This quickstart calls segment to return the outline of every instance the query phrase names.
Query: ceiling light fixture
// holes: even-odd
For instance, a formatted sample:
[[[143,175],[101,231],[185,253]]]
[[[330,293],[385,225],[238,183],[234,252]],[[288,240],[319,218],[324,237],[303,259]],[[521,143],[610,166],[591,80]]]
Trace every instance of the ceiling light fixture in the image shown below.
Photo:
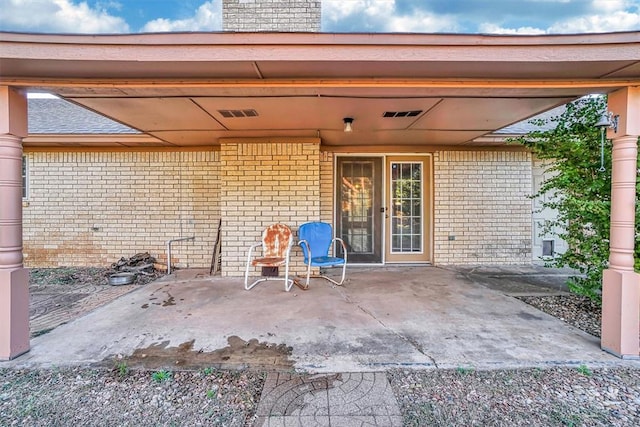
[[[344,132],[352,132],[353,130],[352,124],[353,122],[353,118],[349,117],[345,117],[344,119],[343,117],[344,127]]]

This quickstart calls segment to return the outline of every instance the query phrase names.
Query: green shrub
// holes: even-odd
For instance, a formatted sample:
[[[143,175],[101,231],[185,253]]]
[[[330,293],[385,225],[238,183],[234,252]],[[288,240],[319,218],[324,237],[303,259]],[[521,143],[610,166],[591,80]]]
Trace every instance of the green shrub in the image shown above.
[[[525,136],[510,140],[522,144],[529,148],[535,156],[548,162],[549,178],[543,183],[539,192],[531,197],[549,196],[542,200],[542,207],[557,210],[557,218],[545,224],[542,232],[556,235],[567,242],[567,252],[544,260],[549,267],[570,267],[582,273],[570,278],[568,284],[573,292],[590,298],[601,303],[602,271],[608,266],[610,225],[611,191],[611,164],[612,142],[606,139],[604,146],[604,171],[600,171],[602,131],[594,126],[606,109],[606,97],[593,96],[580,99],[567,105],[566,110],[558,116],[547,119],[531,120],[532,124],[542,126],[552,125],[552,129],[531,132]],[[636,236],[640,236],[640,203],[636,200]],[[635,246],[635,269],[640,272],[640,245]],[[637,181],[637,198],[640,193],[640,180]]]

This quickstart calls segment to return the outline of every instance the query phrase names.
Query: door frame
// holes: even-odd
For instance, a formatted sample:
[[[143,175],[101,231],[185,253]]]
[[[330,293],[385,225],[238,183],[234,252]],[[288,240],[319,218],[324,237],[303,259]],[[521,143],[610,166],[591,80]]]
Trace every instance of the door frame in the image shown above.
[[[428,168],[428,174],[424,176],[423,197],[423,217],[427,223],[424,227],[425,249],[428,253],[425,260],[387,260],[388,244],[389,246],[387,218],[383,218],[381,234],[382,248],[382,263],[363,263],[359,265],[412,264],[433,264],[434,254],[434,245],[435,203],[434,164],[433,153],[383,153],[375,152],[351,153],[333,152],[333,164],[332,213],[334,232],[336,234],[338,199],[336,194],[338,183],[338,158],[356,157],[361,158],[380,158],[382,162],[382,203],[386,207],[389,189],[388,159],[401,158],[409,161],[416,158],[423,158]]]
[[[433,233],[432,229],[433,219],[433,202],[432,198],[433,190],[433,156],[429,154],[418,154],[404,155],[385,155],[384,177],[385,181],[383,190],[385,194],[384,198],[386,210],[383,230],[385,235],[383,240],[384,248],[384,259],[385,263],[432,263],[432,257]],[[422,251],[418,253],[413,253],[393,254],[391,246],[391,219],[390,214],[391,196],[391,179],[390,168],[392,162],[415,162],[417,161],[421,162],[423,166],[422,181],[421,183],[422,195],[421,199],[422,203],[421,209],[422,227]]]
[[[344,231],[341,217],[342,213],[339,203],[341,199],[338,195],[341,192],[342,184],[339,180],[340,175],[340,165],[342,162],[357,161],[369,162],[373,163],[374,179],[372,183],[373,187],[373,204],[371,207],[372,228],[373,232],[372,237],[372,253],[352,253],[349,259],[357,258],[359,261],[352,261],[351,264],[374,265],[381,265],[384,261],[384,221],[383,214],[380,210],[384,203],[384,158],[381,156],[355,155],[345,156],[336,156],[334,164],[334,186],[333,191],[334,209],[333,214],[335,235],[339,238]],[[348,248],[350,243],[347,238],[343,238]]]

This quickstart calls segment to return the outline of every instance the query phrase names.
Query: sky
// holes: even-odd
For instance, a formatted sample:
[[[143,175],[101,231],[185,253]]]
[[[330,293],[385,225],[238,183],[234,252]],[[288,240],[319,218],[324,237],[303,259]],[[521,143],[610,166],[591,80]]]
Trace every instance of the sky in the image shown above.
[[[322,17],[321,32],[381,32],[504,34],[546,34],[591,33],[640,30],[640,0],[322,0]],[[0,31],[43,33],[130,33],[153,32],[221,31],[221,0],[0,0]]]

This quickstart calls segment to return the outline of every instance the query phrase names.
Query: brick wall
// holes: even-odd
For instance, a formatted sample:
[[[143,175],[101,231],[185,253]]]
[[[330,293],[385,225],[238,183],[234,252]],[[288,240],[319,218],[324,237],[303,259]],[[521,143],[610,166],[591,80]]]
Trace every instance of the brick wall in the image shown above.
[[[321,0],[223,0],[222,8],[223,18],[223,31],[249,32],[268,31],[295,32],[320,32],[321,16]]]
[[[527,196],[531,194],[531,156],[528,152],[457,151],[437,152],[434,157],[435,208],[434,213],[434,264],[474,264],[527,263],[531,262],[531,201]]]
[[[243,275],[248,247],[258,241],[263,228],[275,222],[285,222],[296,232],[299,225],[307,221],[321,220],[332,223],[334,214],[334,158],[332,152],[319,152],[319,140],[314,138],[222,140],[221,151],[175,152],[28,152],[30,194],[23,207],[25,266],[107,265],[123,257],[147,250],[165,263],[166,240],[194,235],[196,241],[174,244],[173,265],[185,267],[209,267],[219,217],[223,217],[222,267],[224,276]],[[526,152],[446,151],[434,153],[434,264],[473,264],[526,263],[531,261],[531,182],[531,156]],[[292,272],[302,273],[300,249],[296,246],[292,253]]]
[[[209,267],[217,230],[217,222],[220,217],[219,200],[219,153],[211,151],[195,152],[27,152],[29,167],[29,197],[23,204],[25,266],[109,265],[123,256],[127,257],[146,250],[165,263],[166,240],[195,235],[196,241],[174,244],[172,252],[173,266]]]
[[[226,276],[238,276],[244,274],[246,263],[247,251],[251,244],[259,242],[263,229],[269,225],[280,222],[286,224],[296,232],[299,225],[308,221],[318,221],[320,213],[320,194],[319,139],[311,138],[293,139],[277,138],[258,138],[254,139],[221,139],[221,211],[223,219],[222,236],[222,274]],[[292,271],[300,273],[304,270],[300,251],[296,245],[292,253]]]

